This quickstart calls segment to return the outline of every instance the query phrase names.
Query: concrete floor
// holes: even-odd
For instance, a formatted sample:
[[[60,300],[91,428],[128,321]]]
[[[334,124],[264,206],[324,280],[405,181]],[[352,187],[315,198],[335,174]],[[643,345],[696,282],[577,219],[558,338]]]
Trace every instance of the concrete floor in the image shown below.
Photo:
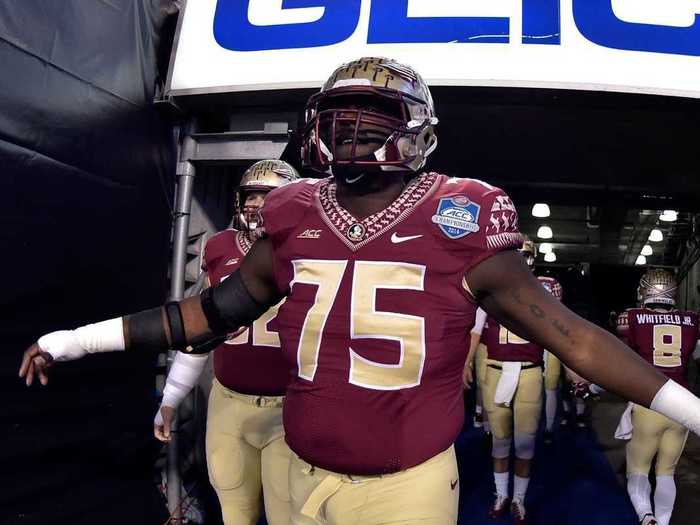
[[[691,433],[676,473],[676,478],[678,493],[674,513],[670,525],[697,525],[700,521],[700,438]],[[625,441],[615,440],[614,433],[620,417],[626,407],[626,403],[612,395],[605,394],[597,401],[589,402],[592,426],[599,442],[621,484],[625,484]]]

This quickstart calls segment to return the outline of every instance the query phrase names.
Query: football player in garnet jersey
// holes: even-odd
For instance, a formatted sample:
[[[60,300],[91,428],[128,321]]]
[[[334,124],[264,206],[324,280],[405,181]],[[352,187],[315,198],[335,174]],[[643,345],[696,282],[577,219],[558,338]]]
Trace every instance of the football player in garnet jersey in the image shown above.
[[[483,428],[486,434],[490,434],[490,424],[488,420],[488,416],[483,409],[483,385],[485,381],[487,352],[486,346],[481,341],[481,337],[487,316],[486,312],[482,309],[478,307],[475,317],[474,325],[471,330],[469,339],[470,343],[469,350],[463,373],[463,381],[465,388],[470,388],[474,381],[474,374],[476,374],[476,393],[475,391],[476,402],[474,418],[474,428]]]
[[[486,379],[488,350],[481,341],[483,329],[488,315],[482,308],[478,308],[476,313],[475,322],[470,332],[470,347],[463,375],[464,386],[469,388],[473,382],[474,369],[476,372],[476,407],[474,421],[474,426],[478,428],[483,426],[487,434],[490,434],[490,425],[487,414],[483,410],[483,387]],[[520,252],[525,258],[527,264],[533,271],[536,257],[536,246],[527,236],[523,236],[523,244]]]
[[[282,354],[280,340],[273,324],[279,307],[273,306],[250,326],[231,335],[213,351],[214,378],[207,415],[206,446],[207,464],[211,482],[219,498],[224,522],[228,525],[255,525],[260,517],[261,495],[264,495],[265,515],[269,525],[285,525],[289,523],[290,509],[288,483],[288,471],[291,454],[284,440],[282,417],[283,398],[289,378],[289,368]],[[205,247],[202,268],[210,285],[216,286],[237,270],[252,245],[250,234],[257,224],[259,208],[268,192],[299,178],[295,168],[281,160],[263,160],[252,165],[243,175],[236,193],[236,214],[240,231],[229,229],[218,233],[208,240]],[[178,352],[168,375],[162,403],[155,420],[155,436],[162,441],[169,441],[170,429],[177,407],[197,383],[206,363],[207,354],[192,355]]]
[[[642,308],[628,310],[628,327],[626,335],[630,347],[663,374],[682,385],[687,386],[688,365],[691,357],[700,358],[698,316],[695,312],[675,309],[676,279],[670,272],[660,269],[651,269],[644,274],[640,282]],[[673,511],[676,492],[674,477],[675,468],[684,448],[688,433],[687,429],[673,420],[634,403],[631,408],[632,435],[627,447],[627,462],[628,492],[642,525],[668,525]],[[654,456],[656,456],[656,486],[654,494],[654,512],[652,512],[649,475]]]
[[[482,335],[488,352],[483,395],[484,403],[492,429],[493,439],[492,451],[496,492],[495,500],[489,514],[493,518],[499,518],[507,512],[509,505],[515,523],[521,525],[526,523],[525,498],[530,478],[531,463],[534,456],[536,433],[539,425],[542,402],[544,348],[518,336],[499,323],[493,316],[488,316]],[[548,277],[537,277],[547,290],[561,300],[561,288],[556,281]],[[513,498],[511,503],[508,489],[509,485],[510,451],[514,442],[515,447]]]
[[[649,406],[700,431],[700,400],[624,346],[617,338],[575,315],[543,288],[517,252],[522,242],[514,204],[502,190],[474,179],[453,178],[421,170],[437,143],[435,127],[438,122],[428,86],[411,67],[384,58],[363,58],[337,68],[319,92],[310,98],[306,107],[302,154],[305,165],[329,176],[321,180],[301,180],[270,192],[261,211],[265,236],[256,241],[237,272],[201,295],[131,315],[44,336],[25,351],[19,376],[47,384],[47,365],[101,351],[152,351],[170,346],[191,353],[213,338],[250,324],[286,296],[277,318],[282,349],[293,370],[283,410],[286,441],[294,453],[289,474],[293,524],[385,523],[389,520],[406,524],[447,524],[457,522],[458,476],[453,444],[464,419],[462,376],[467,350],[467,334],[479,305],[508,329],[548,349],[583,376],[643,406]]]

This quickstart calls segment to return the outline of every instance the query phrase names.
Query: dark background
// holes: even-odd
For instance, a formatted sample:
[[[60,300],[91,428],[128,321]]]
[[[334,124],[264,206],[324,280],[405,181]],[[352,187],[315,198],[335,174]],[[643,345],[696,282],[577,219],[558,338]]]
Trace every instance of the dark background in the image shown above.
[[[0,295],[0,397],[0,523],[155,523],[164,521],[152,475],[157,446],[150,436],[155,409],[154,370],[149,356],[101,355],[64,367],[47,388],[25,388],[16,376],[22,351],[42,333],[115,316],[159,303],[165,298],[175,155],[172,123],[155,113],[152,104],[156,88],[165,77],[174,25],[173,2],[162,0],[32,0],[6,0],[0,4],[0,221],[2,291]]]

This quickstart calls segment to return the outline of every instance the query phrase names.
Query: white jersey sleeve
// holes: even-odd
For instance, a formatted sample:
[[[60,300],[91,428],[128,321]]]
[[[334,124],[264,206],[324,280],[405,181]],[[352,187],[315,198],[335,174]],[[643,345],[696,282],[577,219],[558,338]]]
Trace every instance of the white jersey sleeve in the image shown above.
[[[487,318],[487,314],[482,308],[478,308],[476,312],[475,322],[473,328],[471,329],[471,333],[481,335]]]

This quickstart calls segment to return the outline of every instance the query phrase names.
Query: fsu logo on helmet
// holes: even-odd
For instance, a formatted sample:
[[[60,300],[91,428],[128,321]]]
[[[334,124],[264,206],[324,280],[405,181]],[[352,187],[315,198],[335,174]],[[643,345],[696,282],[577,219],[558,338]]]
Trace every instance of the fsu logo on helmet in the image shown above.
[[[675,277],[671,272],[661,269],[650,269],[641,278],[638,290],[642,305],[646,306],[656,304],[660,305],[675,306],[675,296],[677,287],[677,283]]]

